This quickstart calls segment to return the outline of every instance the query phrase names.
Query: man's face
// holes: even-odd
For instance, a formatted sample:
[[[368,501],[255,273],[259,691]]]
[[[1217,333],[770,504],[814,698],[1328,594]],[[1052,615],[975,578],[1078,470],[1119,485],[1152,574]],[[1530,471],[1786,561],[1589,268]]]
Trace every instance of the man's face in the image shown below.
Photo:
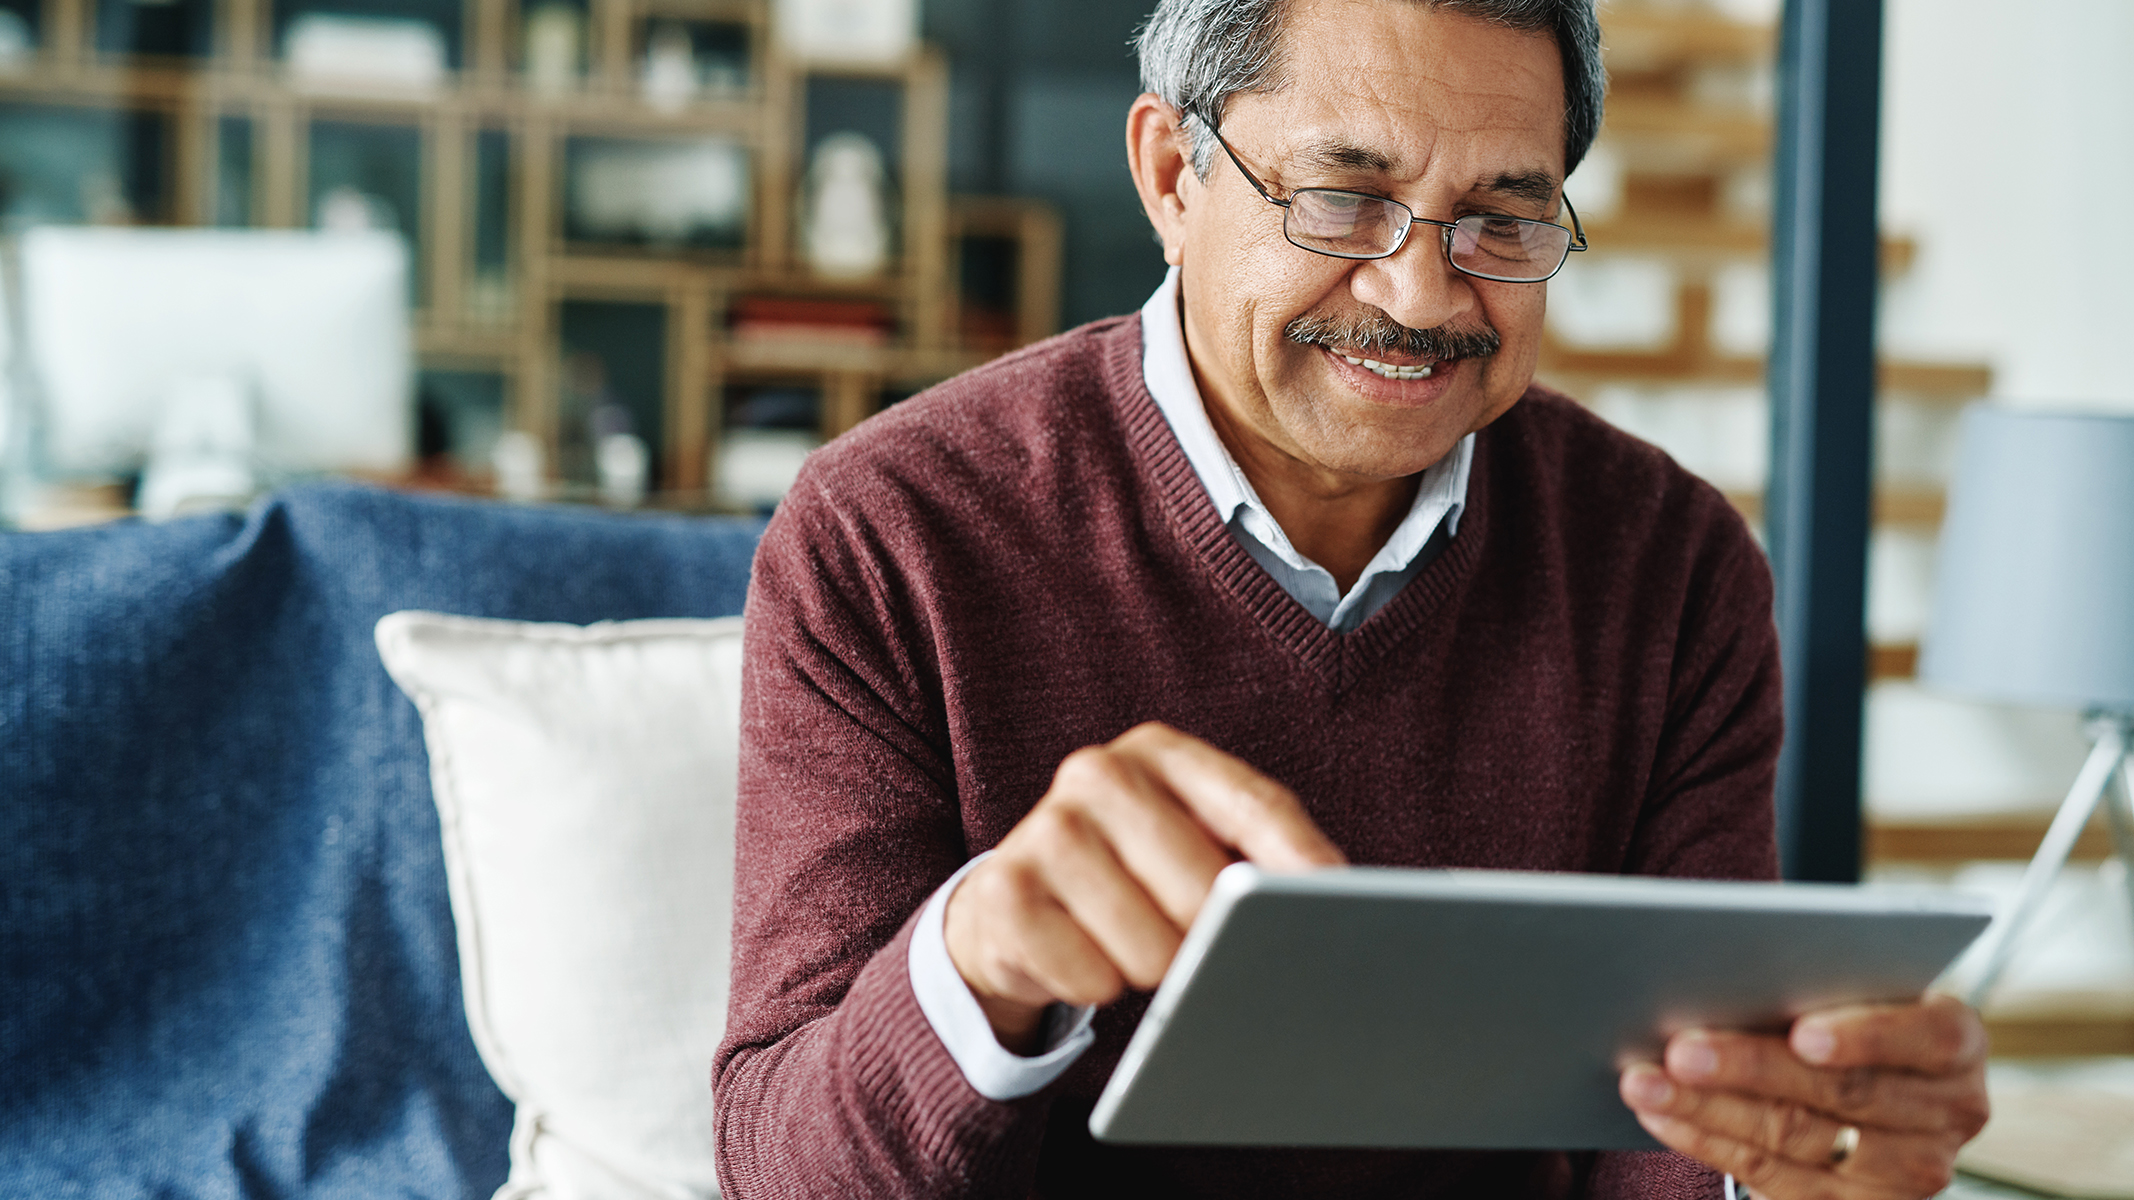
[[[1265,201],[1217,148],[1207,181],[1182,180],[1184,211],[1168,252],[1181,265],[1187,337],[1203,393],[1231,434],[1249,433],[1288,465],[1329,489],[1410,475],[1435,463],[1465,435],[1503,414],[1526,389],[1536,363],[1545,307],[1545,284],[1488,282],[1459,274],[1445,260],[1440,227],[1416,223],[1398,253],[1381,260],[1347,261],[1306,251],[1284,239],[1282,209]],[[1423,218],[1447,221],[1476,212],[1559,220],[1565,105],[1560,54],[1549,35],[1517,32],[1406,0],[1298,0],[1285,27],[1284,85],[1278,91],[1237,95],[1221,119],[1222,134],[1277,198],[1303,186],[1336,188],[1392,197]],[[1364,344],[1372,334],[1400,334],[1393,325],[1451,335],[1450,350]],[[1378,371],[1349,359],[1369,359],[1401,372]],[[1494,334],[1496,353],[1477,354]]]

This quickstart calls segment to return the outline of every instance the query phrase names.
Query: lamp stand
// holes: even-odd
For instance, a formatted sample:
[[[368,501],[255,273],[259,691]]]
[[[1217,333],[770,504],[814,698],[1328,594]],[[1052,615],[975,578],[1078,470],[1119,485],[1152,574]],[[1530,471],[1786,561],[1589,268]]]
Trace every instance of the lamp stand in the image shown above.
[[[2013,954],[2022,931],[2034,917],[2100,802],[2106,807],[2118,855],[2126,869],[2126,885],[2130,907],[2134,907],[2134,778],[2128,769],[2129,752],[2134,749],[2134,712],[2092,714],[2093,749],[2058,811],[2026,871],[2013,903],[1995,919],[1988,931],[1983,970],[1965,998],[1974,1009],[1981,1009]],[[2117,804],[2106,797],[2115,778],[2121,783]]]

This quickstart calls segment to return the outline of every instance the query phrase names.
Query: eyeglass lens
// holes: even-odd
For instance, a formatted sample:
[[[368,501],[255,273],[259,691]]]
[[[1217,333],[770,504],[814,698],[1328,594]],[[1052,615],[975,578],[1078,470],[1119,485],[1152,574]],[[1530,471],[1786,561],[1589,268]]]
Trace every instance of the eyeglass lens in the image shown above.
[[[1306,247],[1343,255],[1381,255],[1400,244],[1412,219],[1406,209],[1389,202],[1350,192],[1304,189],[1292,194],[1284,230],[1289,239]]]
[[[1285,235],[1299,247],[1340,256],[1363,258],[1384,256],[1399,247],[1413,219],[1410,211],[1395,202],[1358,193],[1303,188],[1292,195],[1285,222]],[[1486,277],[1515,281],[1545,279],[1556,271],[1567,255],[1573,232],[1555,224],[1478,213],[1454,221],[1446,247],[1451,264],[1464,271]]]

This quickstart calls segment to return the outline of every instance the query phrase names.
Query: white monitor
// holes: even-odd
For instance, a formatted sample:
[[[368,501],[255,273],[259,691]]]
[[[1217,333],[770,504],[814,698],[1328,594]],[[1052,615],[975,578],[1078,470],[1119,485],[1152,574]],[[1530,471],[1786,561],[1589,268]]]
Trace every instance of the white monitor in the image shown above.
[[[399,236],[388,233],[44,228],[25,234],[20,252],[25,352],[35,381],[43,472],[57,477],[122,476],[141,469],[171,397],[210,379],[249,395],[258,465],[274,475],[339,470],[399,470],[412,459],[413,369],[407,298],[408,251]]]

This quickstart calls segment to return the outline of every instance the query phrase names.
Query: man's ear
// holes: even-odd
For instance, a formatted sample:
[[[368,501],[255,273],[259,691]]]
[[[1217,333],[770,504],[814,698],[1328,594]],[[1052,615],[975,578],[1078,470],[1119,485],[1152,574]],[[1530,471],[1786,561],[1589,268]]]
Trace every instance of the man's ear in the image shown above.
[[[1145,211],[1164,249],[1165,262],[1174,266],[1183,265],[1186,236],[1186,190],[1199,187],[1186,152],[1186,135],[1179,129],[1180,113],[1152,92],[1137,97],[1129,112],[1126,134],[1129,167]]]

